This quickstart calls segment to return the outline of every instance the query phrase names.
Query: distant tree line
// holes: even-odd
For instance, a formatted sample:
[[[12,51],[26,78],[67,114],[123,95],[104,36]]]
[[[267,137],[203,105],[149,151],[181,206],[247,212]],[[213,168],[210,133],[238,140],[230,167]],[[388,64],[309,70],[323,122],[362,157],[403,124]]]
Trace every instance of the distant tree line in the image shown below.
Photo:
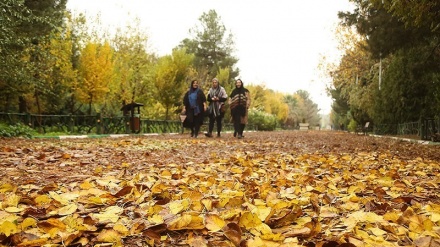
[[[159,56],[148,50],[148,36],[140,29],[139,20],[134,20],[128,27],[111,32],[90,25],[91,20],[82,14],[75,16],[66,11],[66,0],[44,0],[40,1],[22,0],[4,0],[0,6],[0,112],[14,112],[40,114],[60,114],[89,115],[99,113],[103,116],[117,116],[122,114],[121,109],[125,104],[137,102],[145,105],[141,108],[142,117],[152,119],[178,119],[178,114],[181,108],[183,95],[189,86],[191,79],[196,78],[202,82],[203,89],[207,91],[212,77],[217,77],[229,93],[234,86],[234,80],[239,74],[239,70],[236,66],[238,59],[234,55],[234,44],[233,37],[222,23],[221,19],[213,9],[199,17],[200,24],[189,31],[190,37],[183,40],[173,49],[169,55]],[[290,95],[276,92],[259,85],[255,85],[243,78],[252,95],[252,110],[256,116],[267,114],[274,120],[274,125],[294,126],[301,121],[306,121],[314,125],[319,123],[318,107],[310,98],[307,91],[299,91]]]
[[[389,0],[352,0],[355,6],[354,11],[338,13],[341,23],[338,32],[341,46],[344,52],[342,59],[339,63],[328,67],[328,72],[332,79],[333,83],[329,91],[334,101],[332,108],[332,120],[334,125],[355,126],[367,122],[371,122],[377,125],[392,125],[408,122],[417,121],[421,119],[439,117],[440,107],[440,2],[435,0],[411,1]]]

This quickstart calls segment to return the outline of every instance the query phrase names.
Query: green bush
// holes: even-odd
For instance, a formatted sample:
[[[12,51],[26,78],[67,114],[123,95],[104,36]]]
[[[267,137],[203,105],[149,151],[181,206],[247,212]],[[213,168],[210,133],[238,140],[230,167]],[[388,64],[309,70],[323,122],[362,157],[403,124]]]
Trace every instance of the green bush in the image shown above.
[[[31,138],[33,134],[35,131],[31,128],[23,124],[19,123],[15,125],[9,125],[1,123],[0,124],[0,137],[22,137]]]
[[[277,123],[277,119],[274,115],[261,111],[253,109],[252,108],[249,112],[248,119],[248,123],[253,125],[257,127],[259,131],[260,130],[264,130],[269,131],[275,130]]]
[[[351,119],[347,127],[348,131],[353,132],[355,132],[357,128],[357,126],[358,126],[356,121],[353,119]]]

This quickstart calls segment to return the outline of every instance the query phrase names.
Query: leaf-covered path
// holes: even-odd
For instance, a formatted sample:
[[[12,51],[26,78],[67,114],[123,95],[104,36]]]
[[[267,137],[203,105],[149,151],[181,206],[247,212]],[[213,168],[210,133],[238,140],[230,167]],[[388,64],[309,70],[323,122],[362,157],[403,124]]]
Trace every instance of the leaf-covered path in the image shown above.
[[[0,145],[0,246],[253,246],[439,246],[440,242],[440,157],[439,146],[423,145],[390,139],[361,136],[340,132],[313,131],[307,132],[261,132],[247,133],[244,139],[239,140],[226,133],[220,138],[190,138],[186,135],[166,135],[110,139],[42,140],[4,139]]]

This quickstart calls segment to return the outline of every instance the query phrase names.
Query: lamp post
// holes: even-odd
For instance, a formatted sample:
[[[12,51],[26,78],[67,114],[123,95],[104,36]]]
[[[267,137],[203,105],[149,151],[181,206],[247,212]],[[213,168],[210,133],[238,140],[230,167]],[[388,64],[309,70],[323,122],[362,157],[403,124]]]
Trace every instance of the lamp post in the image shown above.
[[[379,90],[381,90],[381,85],[382,69],[382,60],[381,58],[382,54],[380,53],[379,69]]]

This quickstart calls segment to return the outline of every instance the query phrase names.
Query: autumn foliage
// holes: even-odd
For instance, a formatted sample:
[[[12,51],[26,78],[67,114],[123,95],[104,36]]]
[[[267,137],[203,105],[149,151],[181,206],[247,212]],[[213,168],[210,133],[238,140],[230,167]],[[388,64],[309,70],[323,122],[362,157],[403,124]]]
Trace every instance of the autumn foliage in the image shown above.
[[[288,132],[261,132],[247,133],[244,139],[238,140],[226,133],[220,138],[191,138],[187,135],[166,135],[99,139],[41,140],[3,139],[0,146],[0,246],[238,246],[285,246],[440,246],[440,176],[440,156],[438,146],[413,143],[394,139],[363,136],[340,132],[314,131],[306,132],[292,131]]]

